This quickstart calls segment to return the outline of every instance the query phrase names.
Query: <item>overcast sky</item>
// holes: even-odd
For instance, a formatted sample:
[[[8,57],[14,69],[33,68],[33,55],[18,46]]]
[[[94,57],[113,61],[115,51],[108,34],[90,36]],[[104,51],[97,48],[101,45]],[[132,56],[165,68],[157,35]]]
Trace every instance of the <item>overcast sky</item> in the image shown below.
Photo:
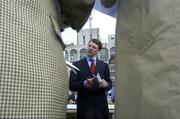
[[[115,29],[116,19],[110,16],[104,14],[100,12],[93,9],[91,16],[92,14],[92,28],[99,28],[100,35],[102,43],[103,42],[107,42],[108,36],[110,34],[115,34]],[[77,44],[77,35],[76,31],[70,28],[66,28],[68,29],[64,29],[66,30],[62,32],[62,37],[64,41],[64,43],[68,44],[71,43]],[[87,21],[88,22],[84,25],[83,29],[85,29],[89,28],[89,22]]]

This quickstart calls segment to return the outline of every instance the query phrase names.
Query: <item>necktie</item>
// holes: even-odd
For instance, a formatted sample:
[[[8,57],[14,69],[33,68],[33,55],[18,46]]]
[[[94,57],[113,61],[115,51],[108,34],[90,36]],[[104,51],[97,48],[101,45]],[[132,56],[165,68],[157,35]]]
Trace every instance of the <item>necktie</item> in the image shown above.
[[[94,59],[90,59],[91,63],[90,68],[90,70],[92,74],[95,73],[96,65],[95,67]]]

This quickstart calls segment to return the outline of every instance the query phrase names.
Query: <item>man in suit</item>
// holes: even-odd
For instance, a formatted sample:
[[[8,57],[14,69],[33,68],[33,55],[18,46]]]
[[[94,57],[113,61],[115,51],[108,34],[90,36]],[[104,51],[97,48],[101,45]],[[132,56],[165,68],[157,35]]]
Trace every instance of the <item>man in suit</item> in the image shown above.
[[[116,36],[116,87],[115,114],[117,119],[179,119],[180,113],[180,98],[179,94],[180,88],[180,55],[179,57],[180,49],[180,16],[180,0],[175,0],[171,1],[169,0],[100,0],[104,6],[109,7],[115,3],[115,1],[118,5],[117,13]]]
[[[70,75],[69,86],[71,91],[78,91],[77,104],[77,119],[108,119],[108,106],[106,94],[106,91],[110,90],[112,86],[112,82],[111,82],[108,64],[104,62],[97,59],[96,54],[100,51],[102,47],[102,43],[98,40],[97,39],[93,39],[89,41],[87,48],[87,56],[83,59],[80,60],[76,62],[74,62],[74,65],[81,71],[78,71],[76,75],[73,71]]]

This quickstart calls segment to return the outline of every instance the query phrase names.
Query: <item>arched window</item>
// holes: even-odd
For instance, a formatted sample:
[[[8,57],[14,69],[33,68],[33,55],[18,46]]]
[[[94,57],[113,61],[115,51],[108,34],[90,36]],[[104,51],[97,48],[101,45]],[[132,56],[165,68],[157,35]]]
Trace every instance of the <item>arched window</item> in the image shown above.
[[[74,62],[74,61],[78,60],[78,54],[77,50],[73,49],[70,51],[70,62]]]
[[[80,59],[84,58],[85,57],[87,53],[86,54],[86,49],[81,49],[80,52]]]
[[[114,55],[115,53],[115,47],[112,47],[110,50],[110,57]]]
[[[108,59],[108,49],[106,48],[102,48],[100,52],[100,59],[104,61],[107,61]]]
[[[68,60],[68,51],[65,50],[65,60]]]

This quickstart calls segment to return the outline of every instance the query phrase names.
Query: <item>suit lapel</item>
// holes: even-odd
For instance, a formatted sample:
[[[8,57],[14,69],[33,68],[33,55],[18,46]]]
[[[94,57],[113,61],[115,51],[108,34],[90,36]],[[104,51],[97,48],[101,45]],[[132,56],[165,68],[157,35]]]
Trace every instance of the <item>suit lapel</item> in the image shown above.
[[[96,76],[98,72],[99,74],[100,68],[99,61],[100,60],[96,59],[96,67],[95,74]]]

